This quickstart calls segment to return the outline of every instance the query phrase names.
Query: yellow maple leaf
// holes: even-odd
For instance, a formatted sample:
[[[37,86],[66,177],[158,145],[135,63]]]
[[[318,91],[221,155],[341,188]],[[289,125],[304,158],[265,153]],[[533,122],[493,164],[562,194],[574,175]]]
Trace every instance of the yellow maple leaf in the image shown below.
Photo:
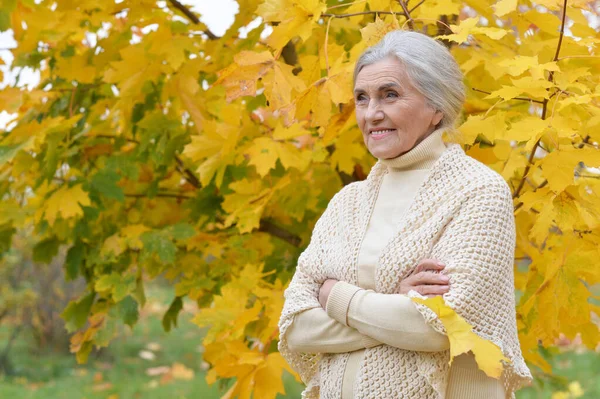
[[[103,244],[100,254],[104,257],[107,258],[111,256],[117,257],[125,251],[126,247],[124,241],[118,234],[114,234],[106,239]]]
[[[499,0],[494,6],[495,14],[499,17],[501,17],[511,12],[515,11],[515,10],[517,6],[517,0]]]
[[[142,224],[134,224],[132,225],[128,225],[122,228],[121,229],[119,234],[123,239],[125,245],[132,249],[137,250],[143,248],[143,243],[139,237],[145,232],[152,230],[146,226]]]
[[[84,53],[85,54],[78,55],[68,58],[58,57],[56,65],[56,74],[67,80],[68,82],[75,81],[82,83],[91,83],[95,80],[96,68],[88,63],[89,55]]]
[[[535,79],[529,76],[518,79],[511,79],[514,86],[504,86],[499,90],[493,91],[492,93],[485,97],[485,99],[492,99],[500,97],[504,100],[510,100],[524,93],[531,95],[534,99],[545,98],[549,98],[549,92],[547,89],[553,86],[554,84],[544,79]]]
[[[279,157],[278,150],[278,143],[267,137],[259,137],[253,141],[252,145],[249,147],[248,152],[250,159],[249,164],[254,165],[258,173],[263,177],[268,174],[271,169],[275,168],[276,162]]]
[[[243,51],[235,55],[235,62],[219,72],[219,77],[213,85],[222,85],[225,87],[227,100],[231,101],[242,96],[255,96],[257,88],[257,80],[266,74],[273,67],[274,59],[269,51],[264,51],[259,53],[248,51]]]
[[[534,137],[537,142],[537,138],[549,127],[549,122],[538,117],[531,116],[527,116],[523,118],[511,123],[511,127],[506,131],[502,137],[502,139],[506,140],[527,141],[531,140]]]
[[[362,37],[363,41],[366,46],[371,46],[375,44],[381,40],[388,32],[395,30],[400,29],[398,22],[395,18],[389,23],[384,22],[384,20],[380,19],[377,14],[375,22],[370,23],[360,30]]]
[[[157,78],[162,72],[164,68],[163,64],[153,62],[148,56],[145,49],[140,45],[136,45],[127,47],[120,51],[122,60],[109,63],[111,68],[106,70],[104,74],[104,81],[110,83],[114,83],[120,88],[120,97],[135,98],[140,96],[143,98],[144,94],[142,87],[145,82]],[[140,60],[146,60],[148,61],[140,64]]]
[[[59,215],[64,219],[68,219],[83,216],[83,211],[82,206],[88,206],[92,204],[87,193],[83,190],[81,185],[77,185],[70,188],[66,187],[61,188],[52,194],[44,204],[44,219],[46,219],[50,225],[53,225]]]
[[[561,70],[560,69],[556,62],[550,62],[542,64],[539,64],[538,57],[537,55],[531,56],[519,56],[521,55],[513,57],[515,58],[501,60],[498,64],[499,66],[507,68],[510,75],[514,76],[518,76],[527,71],[531,74],[533,79],[540,80],[545,79],[544,71],[552,71],[556,72]]]
[[[313,28],[321,17],[321,13],[326,9],[327,5],[320,0],[304,0],[300,2],[291,0],[265,0],[257,9],[257,14],[261,16],[265,22],[280,22],[267,39],[267,44],[278,51],[290,41],[294,37],[299,36],[302,40],[306,40],[310,37]]]
[[[499,347],[493,343],[482,338],[474,332],[469,324],[450,307],[446,304],[441,296],[425,299],[417,298],[410,298],[414,301],[424,305],[431,309],[439,318],[445,327],[450,343],[450,363],[452,363],[453,358],[463,353],[472,352],[479,367],[483,371],[489,376],[494,378],[498,378],[502,375],[503,365],[502,361],[510,362],[502,353]]]
[[[284,63],[275,60],[270,52],[264,51],[260,53],[249,51],[242,51],[234,56],[234,63],[219,72],[219,78],[213,85],[224,85],[228,102],[243,96],[256,96],[258,79],[262,79],[266,96],[272,109],[278,109],[291,103],[293,93],[304,90],[304,82],[293,74],[293,67]]]
[[[339,170],[348,174],[352,174],[354,170],[354,166],[357,162],[359,160],[366,155],[366,149],[363,143],[357,139],[358,134],[361,134],[355,129],[343,133],[338,139],[335,144],[335,150],[331,157],[331,163],[336,166]]]
[[[271,169],[275,168],[276,162],[279,159],[285,169],[293,167],[302,171],[309,165],[311,155],[310,151],[301,151],[292,144],[274,140],[268,137],[259,137],[253,141],[251,146],[247,149],[250,159],[249,163],[255,166],[259,174],[263,177],[268,174]],[[280,127],[277,129],[281,130],[284,129]],[[307,131],[303,130],[304,134]]]
[[[461,4],[460,2],[453,0],[433,0],[424,2],[411,13],[412,17],[418,18],[438,20],[440,15],[449,15],[453,14],[457,15],[460,14]]]
[[[582,161],[586,166],[595,167],[600,166],[600,151],[590,148],[585,147],[581,149],[563,148],[552,152],[544,157],[542,161],[541,167],[551,189],[557,193],[561,192],[568,186],[573,184],[574,176],[574,168]]]
[[[265,90],[265,96],[269,102],[270,109],[278,109],[284,107],[292,102],[292,93],[299,92],[305,89],[303,81],[292,73],[294,67],[280,62],[278,61],[273,64],[273,68],[263,77],[263,83]]]
[[[240,128],[226,123],[220,123],[213,120],[205,120],[204,125],[203,134],[192,136],[192,142],[184,148],[183,154],[194,161],[201,161],[200,166],[196,169],[200,176],[201,185],[207,186],[216,174],[216,182],[217,186],[221,186],[226,168],[233,163],[236,155],[235,149],[240,135]]]
[[[461,134],[460,139],[460,143],[472,145],[480,134],[493,141],[498,139],[502,139],[506,131],[505,112],[497,112],[489,117],[485,117],[484,115],[469,115],[468,119],[460,126],[459,130]]]
[[[275,399],[278,394],[285,394],[285,390],[282,378],[282,372],[285,370],[294,374],[285,360],[280,353],[275,352],[267,355],[263,362],[257,368],[254,378],[255,386],[254,394],[256,398]]]
[[[507,34],[507,31],[503,29],[491,27],[478,27],[476,26],[479,21],[479,18],[475,17],[473,18],[468,18],[461,21],[459,25],[449,25],[453,33],[454,34],[437,36],[436,38],[449,40],[461,44],[468,40],[469,35],[482,34],[487,36],[492,39],[499,40]]]

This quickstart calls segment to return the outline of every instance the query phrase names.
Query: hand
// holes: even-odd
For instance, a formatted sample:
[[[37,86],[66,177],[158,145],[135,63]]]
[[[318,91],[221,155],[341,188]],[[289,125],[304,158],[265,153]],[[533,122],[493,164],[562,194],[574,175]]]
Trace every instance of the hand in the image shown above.
[[[326,307],[327,301],[330,293],[333,287],[338,281],[339,280],[331,279],[327,279],[322,285],[319,292],[319,302],[323,308],[324,310]]]
[[[449,290],[449,277],[441,272],[446,266],[433,259],[423,259],[408,277],[400,282],[399,293],[406,295],[411,290],[415,290],[420,294],[430,298],[447,293]]]

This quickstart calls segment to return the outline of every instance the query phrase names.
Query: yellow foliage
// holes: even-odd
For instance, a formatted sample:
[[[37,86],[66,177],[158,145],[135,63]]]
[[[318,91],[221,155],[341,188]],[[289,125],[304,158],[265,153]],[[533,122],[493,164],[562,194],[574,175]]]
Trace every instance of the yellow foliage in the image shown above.
[[[472,327],[459,315],[450,307],[446,305],[441,295],[436,297],[424,299],[416,298],[410,298],[416,302],[425,305],[431,309],[439,318],[443,324],[450,342],[450,365],[454,357],[464,353],[472,352],[479,367],[488,376],[499,379],[503,370],[503,362],[509,362],[498,346],[482,338],[472,331]]]
[[[175,326],[186,296],[199,306],[194,322],[209,329],[204,341],[209,381],[236,378],[225,397],[272,398],[283,392],[282,371],[292,372],[275,350],[284,289],[315,224],[331,197],[350,181],[364,179],[373,164],[355,121],[352,84],[354,64],[361,53],[392,29],[413,29],[438,38],[450,49],[464,74],[467,99],[454,132],[447,132],[446,139],[463,145],[466,152],[501,175],[513,191],[517,232],[516,258],[524,260],[514,278],[520,297],[516,317],[525,360],[551,373],[539,347],[552,347],[561,334],[571,338],[579,335],[586,346],[594,349],[600,338],[591,315],[600,313],[588,288],[600,281],[595,263],[600,245],[600,149],[600,68],[597,31],[586,22],[599,13],[584,0],[547,0],[528,2],[512,0],[467,1],[433,0],[408,2],[409,19],[398,1],[241,0],[232,25],[223,35],[212,33],[183,2],[144,0],[109,2],[99,0],[9,1],[0,11],[0,29],[14,31],[13,64],[5,67],[13,73],[26,66],[40,72],[40,84],[30,89],[11,84],[0,90],[0,107],[13,121],[0,135],[0,245],[3,249],[13,229],[26,229],[44,247],[60,245],[68,249],[67,271],[86,279],[88,291],[65,316],[75,332],[70,347],[83,362],[94,346],[108,345],[116,319],[133,324],[144,301],[144,282],[163,274],[174,286],[176,295],[162,321],[166,329]],[[497,376],[502,356],[494,345],[479,338],[469,325],[439,300],[426,301],[442,318],[452,341],[452,355],[472,350],[482,370]],[[189,371],[174,365],[172,374],[189,379]],[[556,397],[578,397],[575,385],[568,393],[556,393]]]

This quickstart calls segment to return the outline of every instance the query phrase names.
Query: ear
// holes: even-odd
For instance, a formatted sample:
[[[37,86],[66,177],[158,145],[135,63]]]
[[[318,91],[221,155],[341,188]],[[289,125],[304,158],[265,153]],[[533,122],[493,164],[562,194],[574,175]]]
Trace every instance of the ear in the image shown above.
[[[443,113],[440,111],[436,111],[432,118],[432,124],[435,126],[437,126],[441,121],[443,117]]]

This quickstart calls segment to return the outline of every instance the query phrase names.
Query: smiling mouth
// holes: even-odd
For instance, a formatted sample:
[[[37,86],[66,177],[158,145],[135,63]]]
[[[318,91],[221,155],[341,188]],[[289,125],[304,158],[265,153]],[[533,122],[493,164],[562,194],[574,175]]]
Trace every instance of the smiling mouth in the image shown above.
[[[389,134],[395,131],[395,129],[385,129],[383,130],[374,130],[370,131],[370,135],[375,136],[381,136]]]

